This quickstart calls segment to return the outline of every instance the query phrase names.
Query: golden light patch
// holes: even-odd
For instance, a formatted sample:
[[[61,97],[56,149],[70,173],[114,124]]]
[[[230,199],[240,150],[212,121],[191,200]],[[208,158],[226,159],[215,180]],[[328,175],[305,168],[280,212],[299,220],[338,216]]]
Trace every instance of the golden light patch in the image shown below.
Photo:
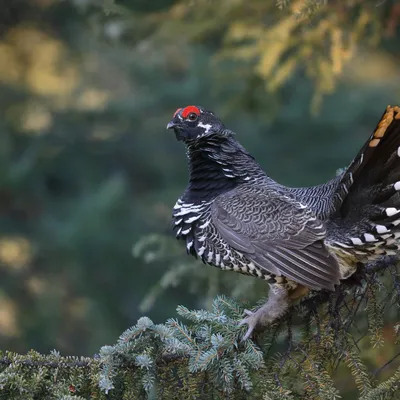
[[[369,147],[375,147],[379,144],[380,140],[381,139],[374,139],[369,142]]]
[[[32,294],[37,296],[43,293],[46,289],[46,283],[44,280],[37,277],[31,277],[26,281],[26,285],[28,289]]]
[[[382,138],[385,134],[386,131],[388,127],[392,122],[394,118],[394,110],[391,106],[387,106],[386,111],[386,112],[379,122],[378,126],[373,134],[374,139],[375,138]]]
[[[31,102],[27,104],[27,105],[21,118],[21,127],[23,131],[33,133],[37,135],[41,135],[45,133],[49,129],[51,125],[53,120],[51,112],[44,106],[38,102]]]
[[[389,105],[386,109],[385,113],[381,119],[374,133],[373,134],[373,138],[377,139],[381,139],[385,134],[387,129],[393,121],[394,119],[399,121],[400,117],[400,107],[396,106],[392,107]],[[370,147],[374,147],[380,142],[375,142],[372,140],[370,144]]]
[[[82,92],[76,101],[76,108],[89,111],[100,110],[105,108],[110,97],[108,92],[94,88],[88,88]]]
[[[33,253],[31,244],[27,239],[20,237],[12,237],[8,238],[0,238],[0,263],[8,267],[15,269],[20,269],[27,265],[31,258]]]
[[[62,42],[42,32],[37,29],[25,27],[17,27],[9,31],[5,40],[8,51],[12,57],[10,66],[16,64],[17,69],[22,71],[17,75],[23,76],[24,81],[31,91],[39,95],[60,97],[72,94],[79,82],[80,78],[77,66],[67,58],[67,49]],[[20,64],[20,60],[24,60],[24,65]],[[0,64],[4,63],[2,58]],[[0,53],[4,53],[4,49]]]
[[[18,54],[16,53],[14,48],[10,45],[4,42],[0,42],[0,82],[3,82],[13,84],[17,84],[21,81],[23,74],[24,69],[21,63],[18,58]]]
[[[374,135],[373,133],[374,138],[382,138],[384,135],[386,131],[387,127],[386,124],[385,126],[381,126],[377,128],[377,129],[374,133]]]
[[[77,298],[75,299],[69,303],[68,308],[70,314],[76,318],[83,319],[87,316],[87,314],[89,311],[90,306],[89,302],[87,298]]]
[[[0,312],[0,330],[2,335],[9,337],[14,337],[19,335],[19,331],[17,323],[17,309],[14,302],[3,294],[0,297],[0,305],[1,303]]]

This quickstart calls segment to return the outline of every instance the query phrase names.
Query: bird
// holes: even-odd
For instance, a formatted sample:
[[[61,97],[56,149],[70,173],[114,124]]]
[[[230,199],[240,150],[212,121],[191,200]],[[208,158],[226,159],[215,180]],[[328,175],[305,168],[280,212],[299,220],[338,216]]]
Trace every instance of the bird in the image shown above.
[[[313,290],[333,290],[356,271],[358,267],[386,255],[397,255],[400,244],[400,106],[387,107],[375,129],[348,167],[328,182],[312,187],[288,187],[277,182],[267,175],[252,155],[239,143],[234,132],[227,128],[214,113],[200,106],[190,105],[176,110],[166,128],[174,131],[177,140],[186,145],[189,175],[188,185],[172,210],[173,228],[177,238],[185,243],[188,254],[220,269],[234,271],[266,280],[270,287],[267,302],[255,311],[245,310],[240,325],[248,325],[243,340],[250,338],[253,334],[279,319],[289,310],[290,306]]]

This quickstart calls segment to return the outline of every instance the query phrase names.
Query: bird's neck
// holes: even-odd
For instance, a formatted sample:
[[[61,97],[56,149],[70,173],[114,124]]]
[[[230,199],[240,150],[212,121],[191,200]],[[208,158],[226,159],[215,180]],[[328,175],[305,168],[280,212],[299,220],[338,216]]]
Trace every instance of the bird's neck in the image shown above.
[[[182,200],[192,203],[212,200],[220,194],[230,191],[240,184],[254,180],[258,178],[267,178],[261,168],[250,154],[231,136],[225,138],[209,139],[188,145],[187,152],[190,176],[189,184]]]

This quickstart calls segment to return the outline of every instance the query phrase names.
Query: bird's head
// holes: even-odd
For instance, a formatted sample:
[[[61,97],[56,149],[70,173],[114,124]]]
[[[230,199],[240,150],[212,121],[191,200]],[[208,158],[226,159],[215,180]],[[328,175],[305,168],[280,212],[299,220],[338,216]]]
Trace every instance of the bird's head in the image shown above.
[[[230,131],[226,130],[219,118],[214,115],[211,111],[208,111],[199,106],[188,106],[186,107],[177,109],[172,119],[167,125],[167,129],[173,129],[178,140],[184,141],[186,143],[193,143],[203,138],[220,137],[225,137],[231,133]]]

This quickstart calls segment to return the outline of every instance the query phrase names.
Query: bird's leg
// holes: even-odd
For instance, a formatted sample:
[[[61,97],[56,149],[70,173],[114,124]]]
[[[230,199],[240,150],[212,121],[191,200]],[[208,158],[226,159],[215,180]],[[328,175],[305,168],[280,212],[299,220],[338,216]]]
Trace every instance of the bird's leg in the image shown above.
[[[248,316],[241,321],[240,321],[239,325],[247,324],[249,328],[248,329],[242,340],[247,340],[252,334],[255,329],[265,328],[266,326],[271,324],[283,316],[287,312],[293,301],[304,296],[309,290],[299,284],[295,289],[291,288],[291,290],[283,285],[275,284],[271,286],[267,302],[257,310],[254,312],[247,310],[243,312]]]
[[[251,336],[254,330],[268,325],[278,319],[286,313],[291,303],[288,290],[283,285],[271,285],[271,286],[267,302],[257,310],[254,312],[247,310],[244,311],[247,316],[241,321],[239,325],[248,324],[248,329],[242,340],[245,341]]]

